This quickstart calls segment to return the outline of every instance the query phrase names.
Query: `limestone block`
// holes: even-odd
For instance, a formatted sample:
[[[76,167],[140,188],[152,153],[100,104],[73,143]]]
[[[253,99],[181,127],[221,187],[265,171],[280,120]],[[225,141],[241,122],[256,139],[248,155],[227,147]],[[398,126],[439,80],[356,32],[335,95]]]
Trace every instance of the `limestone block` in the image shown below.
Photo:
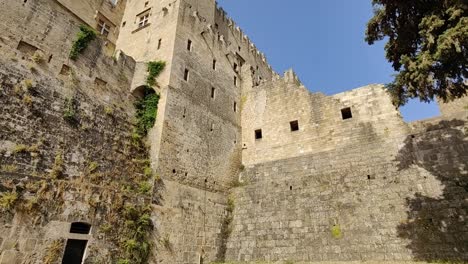
[[[15,264],[19,262],[18,259],[18,252],[13,250],[5,250],[0,257],[0,264]]]

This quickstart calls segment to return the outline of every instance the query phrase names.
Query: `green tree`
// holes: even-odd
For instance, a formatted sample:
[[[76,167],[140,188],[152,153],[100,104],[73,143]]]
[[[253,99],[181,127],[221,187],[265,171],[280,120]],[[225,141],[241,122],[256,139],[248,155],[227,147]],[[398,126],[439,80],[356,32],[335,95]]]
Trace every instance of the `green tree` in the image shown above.
[[[393,98],[393,103],[397,106],[404,105],[411,98],[418,98],[422,101],[428,102],[438,97],[444,101],[448,101],[465,96],[468,89],[467,81],[468,73],[467,67],[468,63],[468,19],[467,14],[468,4],[467,0],[373,0],[374,16],[367,24],[366,40],[371,46],[376,41],[388,39],[385,49],[387,58],[397,72],[394,81],[387,86]]]

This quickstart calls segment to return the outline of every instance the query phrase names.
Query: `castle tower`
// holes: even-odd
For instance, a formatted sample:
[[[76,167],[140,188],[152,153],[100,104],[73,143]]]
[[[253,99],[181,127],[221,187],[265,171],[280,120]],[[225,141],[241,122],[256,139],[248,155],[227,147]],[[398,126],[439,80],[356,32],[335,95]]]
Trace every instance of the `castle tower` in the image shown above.
[[[144,84],[146,73],[146,61],[166,61],[166,69],[158,79],[158,89],[163,97],[159,107],[158,122],[151,139],[153,151],[153,163],[157,164],[158,170],[164,178],[194,187],[220,191],[225,189],[235,180],[241,161],[240,149],[241,143],[240,115],[242,86],[251,87],[263,79],[270,79],[273,73],[262,55],[258,52],[250,41],[216,4],[214,0],[176,0],[128,1],[116,47],[132,57],[140,64],[136,71],[132,90]],[[251,83],[243,83],[247,76]]]
[[[162,198],[161,209],[171,213],[161,214],[159,230],[163,234],[171,234],[171,240],[175,251],[186,252],[173,257],[169,254],[163,259],[172,259],[170,263],[197,263],[202,260],[211,261],[223,258],[224,252],[219,246],[226,243],[219,234],[225,213],[226,197],[225,191],[236,182],[241,166],[242,137],[241,132],[241,102],[243,88],[250,88],[262,80],[271,78],[272,71],[263,56],[225,13],[222,9],[218,8],[214,0],[159,0],[137,1],[128,1],[116,47],[136,59],[137,66],[131,90],[135,90],[144,85],[147,72],[146,63],[150,61],[166,61],[166,69],[159,77],[156,89],[161,95],[156,124],[149,137],[151,148],[151,158],[153,166],[164,182],[165,193]]]

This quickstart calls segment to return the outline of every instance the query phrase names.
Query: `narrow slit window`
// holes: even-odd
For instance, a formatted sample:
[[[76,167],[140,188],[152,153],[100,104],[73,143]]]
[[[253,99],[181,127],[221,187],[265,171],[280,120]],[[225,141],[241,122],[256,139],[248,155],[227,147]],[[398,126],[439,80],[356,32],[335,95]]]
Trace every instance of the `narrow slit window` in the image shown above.
[[[234,102],[233,107],[234,112],[237,112],[237,102]]]
[[[157,49],[159,50],[161,48],[162,44],[162,39],[160,39],[159,38],[158,43]]]
[[[184,74],[184,80],[188,82],[189,81],[189,77],[190,73],[188,69],[185,69]]]
[[[211,98],[213,98],[214,99],[216,95],[216,88],[212,87],[211,90]]]
[[[216,64],[217,62],[214,58],[212,66],[213,70],[216,70]]]
[[[212,123],[210,127],[210,132],[213,132],[215,127],[214,123]]]
[[[238,72],[238,64],[236,63],[234,63],[233,68],[235,72]]]
[[[237,76],[234,76],[234,85],[237,86],[238,85],[238,81]]]
[[[297,120],[293,121],[291,121],[290,124],[290,128],[292,132],[297,131],[299,131],[299,124]]]
[[[189,39],[187,43],[187,49],[188,51],[192,51],[192,41]]]
[[[255,139],[258,140],[263,138],[262,131],[261,129],[257,129],[259,130],[255,130]]]
[[[345,108],[341,110],[342,118],[343,120],[350,119],[353,117],[352,114],[351,108],[349,107],[347,108]]]

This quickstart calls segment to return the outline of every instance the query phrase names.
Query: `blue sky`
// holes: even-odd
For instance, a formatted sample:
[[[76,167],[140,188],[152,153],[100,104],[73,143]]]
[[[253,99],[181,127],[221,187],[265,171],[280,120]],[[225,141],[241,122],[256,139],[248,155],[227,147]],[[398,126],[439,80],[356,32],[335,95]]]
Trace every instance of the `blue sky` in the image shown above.
[[[379,42],[370,47],[364,40],[366,23],[372,16],[372,9],[371,0],[218,0],[219,4],[236,22],[256,45],[259,49],[265,53],[269,62],[277,73],[281,74],[292,66],[303,83],[313,92],[321,92],[330,95],[373,83],[389,83],[392,79],[393,70],[385,58],[384,48],[385,42]],[[422,119],[438,115],[439,109],[435,103],[427,104],[414,100],[400,110],[406,121],[410,121]]]

